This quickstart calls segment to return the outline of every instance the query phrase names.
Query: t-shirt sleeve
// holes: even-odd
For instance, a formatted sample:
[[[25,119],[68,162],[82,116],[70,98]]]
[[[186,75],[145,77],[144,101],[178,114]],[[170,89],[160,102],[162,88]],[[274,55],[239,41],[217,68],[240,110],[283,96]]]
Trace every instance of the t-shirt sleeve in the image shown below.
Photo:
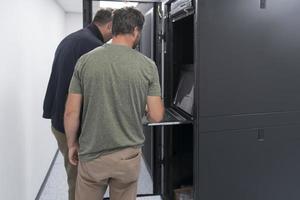
[[[81,82],[81,78],[82,78],[81,76],[82,62],[80,58],[76,64],[72,78],[70,84],[69,89],[69,93],[72,93],[83,94],[83,90]]]
[[[152,68],[153,74],[152,79],[149,84],[148,95],[149,96],[161,96],[161,89],[160,85],[158,72],[157,68],[155,64],[153,64]]]

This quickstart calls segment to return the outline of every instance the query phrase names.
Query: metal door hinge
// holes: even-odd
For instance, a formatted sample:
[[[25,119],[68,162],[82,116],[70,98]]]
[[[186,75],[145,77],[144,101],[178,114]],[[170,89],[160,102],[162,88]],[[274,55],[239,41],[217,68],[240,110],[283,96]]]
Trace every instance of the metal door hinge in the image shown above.
[[[161,41],[165,41],[166,38],[165,33],[160,32],[158,35],[159,40]]]

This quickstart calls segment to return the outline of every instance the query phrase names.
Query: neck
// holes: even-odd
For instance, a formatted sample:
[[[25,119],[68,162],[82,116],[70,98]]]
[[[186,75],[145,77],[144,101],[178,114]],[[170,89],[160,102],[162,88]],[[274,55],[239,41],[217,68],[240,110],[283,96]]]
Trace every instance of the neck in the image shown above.
[[[118,35],[113,37],[112,40],[112,44],[114,44],[126,46],[130,48],[132,48],[134,44],[133,36],[128,34],[124,35]]]
[[[96,25],[96,26],[100,32],[102,36],[104,41],[102,42],[106,42],[105,33],[104,35],[105,31],[104,33],[104,28],[96,23],[93,24]]]

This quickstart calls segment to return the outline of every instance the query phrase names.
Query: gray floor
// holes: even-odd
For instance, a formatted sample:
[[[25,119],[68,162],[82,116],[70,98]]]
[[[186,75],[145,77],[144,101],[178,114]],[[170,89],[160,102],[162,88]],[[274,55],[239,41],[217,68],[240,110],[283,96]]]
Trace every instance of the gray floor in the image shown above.
[[[59,153],[56,160],[49,177],[44,189],[41,195],[40,200],[68,200],[67,189],[66,174],[64,169],[63,158],[61,154]],[[152,194],[153,192],[152,180],[150,175],[146,168],[144,161],[142,161],[140,179],[139,177],[138,190],[138,194]],[[140,197],[136,199],[138,200],[160,200],[162,199],[158,196],[155,196],[151,197]],[[107,192],[106,197],[109,196]]]

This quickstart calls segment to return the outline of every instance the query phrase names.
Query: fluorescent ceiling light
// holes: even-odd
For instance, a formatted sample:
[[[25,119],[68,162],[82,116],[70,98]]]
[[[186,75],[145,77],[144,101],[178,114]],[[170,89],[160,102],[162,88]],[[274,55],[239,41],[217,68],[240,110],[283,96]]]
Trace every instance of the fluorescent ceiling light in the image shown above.
[[[121,1],[123,2],[119,1],[121,2],[111,1],[100,1],[99,3],[99,7],[102,8],[111,8],[116,9],[124,7],[135,7],[139,4],[134,2],[129,2]]]

